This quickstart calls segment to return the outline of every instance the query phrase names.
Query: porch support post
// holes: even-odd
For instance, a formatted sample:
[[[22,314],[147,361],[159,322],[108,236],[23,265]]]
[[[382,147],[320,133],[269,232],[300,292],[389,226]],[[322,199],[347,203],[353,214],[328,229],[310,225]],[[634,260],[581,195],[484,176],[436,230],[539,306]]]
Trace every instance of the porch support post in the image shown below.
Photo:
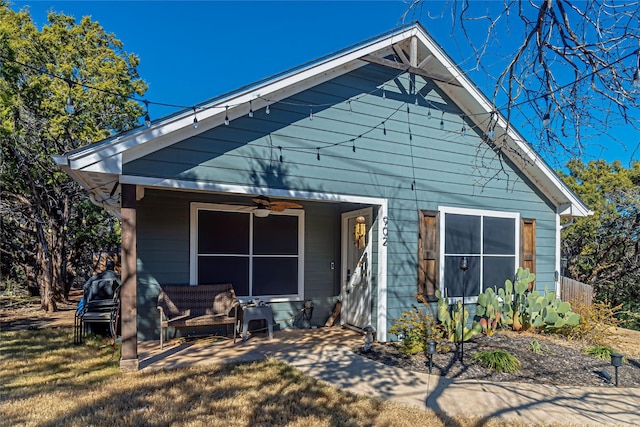
[[[385,199],[380,202],[377,215],[378,229],[378,297],[376,335],[376,339],[380,342],[387,342],[387,321],[388,317],[387,296],[387,249],[389,224],[388,211],[388,201]]]
[[[120,294],[121,302],[121,330],[122,342],[120,368],[125,371],[135,371],[139,369],[139,363],[137,349],[137,275],[136,224],[136,185],[123,184],[121,194],[122,259],[122,285]]]

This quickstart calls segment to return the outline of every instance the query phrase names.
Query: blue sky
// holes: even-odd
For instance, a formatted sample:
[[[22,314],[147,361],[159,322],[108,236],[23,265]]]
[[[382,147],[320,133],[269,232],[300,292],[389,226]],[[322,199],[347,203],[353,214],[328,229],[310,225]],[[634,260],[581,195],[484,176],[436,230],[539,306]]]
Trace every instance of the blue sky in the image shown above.
[[[384,1],[226,1],[77,1],[12,1],[13,9],[28,6],[38,27],[46,23],[47,11],[63,12],[76,18],[88,15],[123,42],[125,51],[138,55],[141,61],[138,73],[150,85],[145,97],[149,101],[180,105],[187,107],[370,38],[401,25],[407,2],[402,0]],[[423,8],[418,15],[412,14],[405,18],[405,23],[418,19],[453,58],[459,61],[463,56],[462,43],[451,38],[451,26],[446,17],[438,18],[444,2],[428,1],[429,10]],[[632,150],[640,141],[640,136],[632,127],[616,130],[620,138],[629,142],[629,151],[618,145],[595,140],[584,159],[604,158],[609,161],[619,160],[627,166],[631,159],[640,161],[640,153]],[[153,118],[160,118],[177,110],[152,105],[149,112]],[[471,78],[488,95],[493,89],[479,74],[471,74]],[[557,167],[566,162],[563,157],[546,160]],[[525,136],[531,139],[526,130],[516,124]],[[503,2],[492,2],[490,6],[500,6]]]

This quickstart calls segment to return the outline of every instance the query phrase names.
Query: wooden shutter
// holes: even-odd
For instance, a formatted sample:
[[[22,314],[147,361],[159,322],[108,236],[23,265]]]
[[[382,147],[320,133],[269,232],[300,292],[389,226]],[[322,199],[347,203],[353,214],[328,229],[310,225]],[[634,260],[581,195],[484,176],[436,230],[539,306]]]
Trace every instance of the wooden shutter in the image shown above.
[[[529,268],[530,272],[535,273],[536,269],[536,220],[523,218],[521,221],[521,242],[520,253],[521,265],[524,269]],[[530,284],[530,289],[535,287],[534,283]]]
[[[436,301],[435,292],[439,287],[438,278],[439,266],[439,238],[438,227],[439,213],[436,211],[419,211],[420,228],[419,232],[418,265],[418,294],[423,295],[427,301]]]

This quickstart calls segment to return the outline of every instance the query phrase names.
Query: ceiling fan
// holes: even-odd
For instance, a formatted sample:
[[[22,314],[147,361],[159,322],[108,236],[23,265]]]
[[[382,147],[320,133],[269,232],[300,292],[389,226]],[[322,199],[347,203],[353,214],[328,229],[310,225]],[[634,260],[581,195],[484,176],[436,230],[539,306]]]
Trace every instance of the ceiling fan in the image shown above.
[[[271,211],[276,212],[281,212],[287,209],[299,209],[304,207],[297,203],[287,201],[273,200],[273,201],[268,197],[260,195],[252,199],[253,205],[254,207],[253,212],[256,217],[267,217]],[[231,204],[242,204],[246,205],[245,203],[233,202],[228,203]]]

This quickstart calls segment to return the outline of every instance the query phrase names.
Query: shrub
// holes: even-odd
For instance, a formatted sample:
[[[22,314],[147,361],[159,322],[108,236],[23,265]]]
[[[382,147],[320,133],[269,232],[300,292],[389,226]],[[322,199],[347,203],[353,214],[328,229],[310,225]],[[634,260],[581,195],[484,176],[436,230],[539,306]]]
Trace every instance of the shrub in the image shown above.
[[[611,361],[611,353],[614,353],[614,350],[609,347],[605,346],[601,346],[595,345],[597,346],[592,346],[584,350],[584,353],[603,360],[607,361]]]
[[[480,351],[476,352],[472,355],[472,359],[494,371],[504,373],[514,373],[519,371],[521,367],[521,363],[517,357],[505,350],[497,349],[498,350],[484,351]]]
[[[415,354],[426,350],[426,343],[430,340],[441,341],[443,336],[441,327],[436,321],[431,308],[422,295],[415,295],[423,307],[414,307],[410,310],[402,312],[402,317],[395,319],[395,323],[390,327],[389,332],[399,337],[400,345],[400,351],[406,354]]]
[[[607,344],[616,343],[616,337],[613,328],[620,326],[622,322],[616,315],[621,306],[612,307],[607,301],[586,305],[577,305],[573,310],[581,316],[581,321],[578,325],[569,326],[553,331],[558,334],[565,336],[570,339],[582,340],[589,344],[598,345],[602,346]]]

